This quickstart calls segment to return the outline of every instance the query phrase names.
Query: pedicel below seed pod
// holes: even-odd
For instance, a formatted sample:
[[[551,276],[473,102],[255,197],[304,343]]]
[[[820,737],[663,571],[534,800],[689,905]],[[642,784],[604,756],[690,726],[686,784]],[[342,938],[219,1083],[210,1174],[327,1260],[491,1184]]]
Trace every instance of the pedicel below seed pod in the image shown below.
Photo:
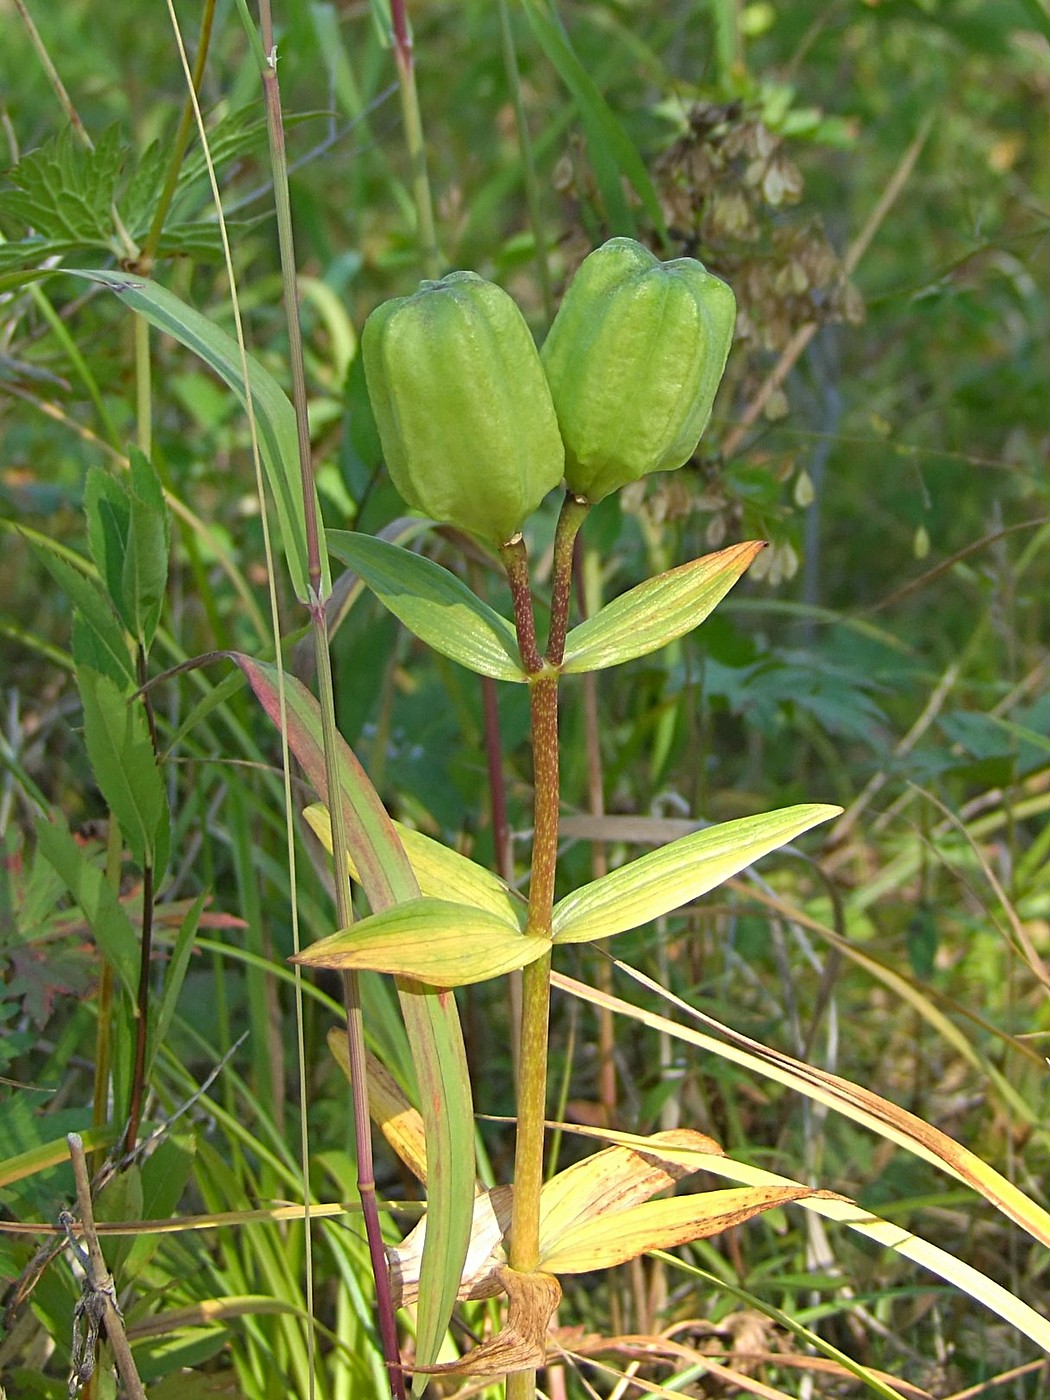
[[[365,376],[387,466],[396,487],[407,503],[438,521],[458,526],[498,546],[513,537],[564,473],[564,452],[549,389],[531,333],[515,302],[502,289],[471,272],[454,272],[439,281],[425,281],[414,295],[382,303],[367,320],[361,339]]]
[[[578,270],[566,294],[541,351],[565,446],[567,487],[592,503],[651,472],[677,469],[691,457],[707,423],[729,351],[735,319],[735,299],[731,288],[691,257],[662,262],[637,241],[618,236],[590,254]]]

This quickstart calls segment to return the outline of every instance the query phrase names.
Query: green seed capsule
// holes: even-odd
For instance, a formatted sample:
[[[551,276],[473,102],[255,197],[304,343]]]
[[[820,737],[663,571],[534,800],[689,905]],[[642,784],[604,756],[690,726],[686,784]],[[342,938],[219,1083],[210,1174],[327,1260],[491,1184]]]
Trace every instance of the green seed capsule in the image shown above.
[[[453,524],[498,545],[510,539],[563,475],[564,453],[548,385],[530,332],[514,301],[497,286],[470,272],[455,272],[438,281],[424,282],[414,295],[381,304],[368,319],[362,335],[363,367],[385,457],[394,484],[407,503],[442,523]]]
[[[692,258],[661,263],[648,249],[630,238],[614,238],[589,255],[573,278],[541,352],[565,444],[567,485],[572,492],[593,502],[652,472],[676,469],[690,458],[706,425],[727,358],[735,320],[735,299],[731,289]]]

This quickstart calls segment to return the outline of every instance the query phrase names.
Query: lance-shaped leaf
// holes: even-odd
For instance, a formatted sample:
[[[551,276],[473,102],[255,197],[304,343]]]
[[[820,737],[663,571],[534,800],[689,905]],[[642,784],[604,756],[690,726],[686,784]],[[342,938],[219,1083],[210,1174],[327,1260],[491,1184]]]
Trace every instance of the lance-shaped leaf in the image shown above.
[[[660,1132],[634,1144],[616,1144],[584,1158],[558,1173],[542,1187],[540,1210],[540,1256],[556,1249],[561,1239],[573,1229],[600,1216],[624,1210],[647,1201],[698,1170],[701,1158],[723,1151],[714,1140],[689,1128]]]
[[[681,1129],[618,1143],[564,1169],[543,1186],[540,1205],[540,1254],[553,1251],[566,1233],[585,1222],[647,1201],[722,1153],[715,1141],[693,1130]],[[500,1270],[506,1262],[506,1238],[510,1228],[513,1192],[511,1187],[498,1187],[480,1194],[475,1202],[471,1241],[459,1294],[460,1298],[475,1300],[494,1296],[501,1291]],[[397,1301],[411,1304],[419,1295],[419,1257],[426,1230],[425,1216],[401,1244],[388,1251]],[[397,1139],[389,1136],[392,1146],[401,1154]]]
[[[420,1304],[417,1319],[417,1354],[427,1364],[438,1354],[456,1299],[470,1235],[474,1190],[474,1128],[471,1086],[454,994],[405,979],[398,979],[398,993],[417,1075],[427,1144],[429,1233],[421,1264]],[[419,897],[418,885],[385,808],[349,746],[340,738],[338,753],[341,803],[349,841],[371,908],[379,911],[398,901]],[[318,703],[300,681],[284,675],[288,744],[323,802],[329,799]],[[282,724],[277,670],[241,654],[231,654],[274,724]]]
[[[554,908],[552,926],[555,943],[586,942],[632,929],[663,915],[704,894],[767,853],[788,842],[810,828],[839,814],[842,808],[823,804],[803,804],[768,813],[731,821],[688,835],[640,858],[584,886],[562,899]]]
[[[354,532],[330,531],[327,544],[332,554],[351,566],[379,599],[411,632],[439,652],[471,670],[496,679],[524,682],[527,678],[520,661],[513,625],[480,599],[454,574],[432,561],[385,540]]]
[[[83,706],[85,743],[98,786],[117,820],[139,866],[151,865],[160,879],[166,867],[170,842],[170,818],[163,782],[152,747],[147,719],[142,702],[125,694],[110,677],[87,666],[77,666],[77,681]]]
[[[154,637],[162,611],[167,579],[170,524],[160,482],[150,461],[138,449],[131,449],[130,457],[129,523],[126,552],[123,560],[122,589],[125,613],[129,629],[147,651]]]
[[[56,812],[51,820],[39,819],[35,828],[40,853],[53,866],[86,918],[101,951],[131,997],[136,991],[140,960],[139,940],[128,916],[99,866],[89,859],[75,841],[63,817]]]
[[[527,905],[499,876],[439,842],[394,820],[394,827],[406,853],[422,895],[443,898],[488,912],[508,923],[523,926]],[[332,852],[331,818],[327,808],[320,804],[314,804],[304,810],[304,817],[327,851]],[[352,853],[348,852],[351,877],[359,880]]]
[[[396,905],[316,942],[291,960],[303,965],[338,970],[377,971],[415,979],[438,987],[452,988],[480,982],[526,966],[551,949],[548,937],[523,933],[518,926],[476,907],[439,899],[423,897]]]
[[[647,654],[686,634],[702,623],[749,566],[764,545],[760,540],[737,544],[649,579],[605,605],[598,613],[568,632],[562,669],[566,674],[594,671],[622,663]]]
[[[75,607],[73,630],[73,651],[78,664],[86,664],[110,677],[119,687],[133,688],[136,678],[127,638],[106,594],[98,582],[71,565],[57,552],[53,542],[23,531],[38,557]]]
[[[249,379],[260,450],[277,510],[289,571],[296,596],[305,603],[309,598],[305,513],[294,408],[278,383],[257,361],[248,356]],[[75,270],[74,274],[112,289],[135,312],[197,354],[228,386],[244,405],[247,399],[241,352],[236,340],[199,312],[178,299],[165,288],[146,279],[119,272]],[[315,494],[313,504],[322,546],[322,594],[326,597],[331,585],[319,505]]]
[[[779,1187],[768,1186],[716,1190],[643,1203],[623,1210],[602,1213],[567,1230],[551,1248],[541,1254],[541,1269],[554,1273],[582,1273],[616,1266],[652,1250],[670,1248],[721,1232],[771,1208],[812,1195],[829,1195],[803,1186]]]

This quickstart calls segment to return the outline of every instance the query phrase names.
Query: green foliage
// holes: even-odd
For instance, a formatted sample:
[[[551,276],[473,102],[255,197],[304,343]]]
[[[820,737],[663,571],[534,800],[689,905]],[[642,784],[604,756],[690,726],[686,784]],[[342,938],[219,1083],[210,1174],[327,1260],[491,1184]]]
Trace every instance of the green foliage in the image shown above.
[[[1046,12],[1036,1],[729,5],[695,9],[532,0],[506,10],[518,77],[509,77],[498,6],[412,7],[416,77],[442,267],[475,269],[516,297],[539,343],[575,266],[610,234],[636,236],[661,257],[694,256],[731,285],[741,308],[736,342],[699,458],[595,508],[583,529],[560,693],[562,824],[554,904],[564,912],[590,890],[594,942],[557,947],[550,1061],[567,1103],[548,1106],[568,1131],[545,1139],[551,1171],[607,1145],[568,1130],[700,1128],[728,1149],[727,1169],[821,1182],[870,1208],[999,1288],[997,1317],[893,1250],[793,1207],[646,1267],[657,1312],[607,1278],[567,1281],[562,1323],[657,1336],[690,1312],[718,1339],[768,1318],[761,1382],[788,1395],[852,1382],[805,1370],[816,1347],[841,1350],[937,1393],[989,1385],[1009,1370],[1018,1400],[1044,1393],[1037,1346],[1045,1245],[871,1124],[801,1097],[824,1072],[905,1106],[1046,1204],[1048,813],[1046,384],[1048,380]],[[242,363],[200,138],[176,147],[185,86],[166,16],[135,1],[101,16],[96,0],[27,5],[92,145],[80,139],[16,13],[0,47],[8,147],[0,187],[0,530],[0,1076],[0,1220],[47,1226],[73,1198],[64,1133],[82,1131],[95,1166],[121,1159],[142,971],[143,865],[155,866],[144,1125],[158,1137],[109,1195],[118,1218],[247,1212],[200,1228],[102,1237],[150,1396],[383,1395],[368,1262],[354,1211],[314,1220],[310,1296],[302,1219],[270,1213],[305,1190],[321,1209],[357,1203],[345,1078],[326,1050],[339,987],[308,973],[300,1013],[288,958],[333,936],[329,867],[309,833],[282,820],[276,679]],[[401,143],[389,9],[292,4],[274,11],[304,324],[311,447],[331,556],[348,567],[326,602],[341,722],[412,867],[359,868],[362,929],[384,880],[429,900],[487,907],[501,937],[521,944],[535,777],[508,591],[491,557],[452,532],[409,526],[383,468],[355,334],[376,305],[419,284],[415,156]],[[320,718],[296,706],[315,654],[301,639],[309,569],[258,73],[236,11],[219,7],[206,51],[201,103],[228,221],[264,468],[286,554],[274,584],[293,719],[311,762],[291,783],[295,809],[320,794]],[[812,801],[842,804],[845,816],[707,896],[678,886],[605,946],[625,884],[724,825]],[[463,1201],[475,1133],[456,1055],[419,1066],[420,1022],[408,1037],[395,990],[364,975],[368,1042],[462,1168],[426,1185],[432,1220]],[[48,1265],[0,1350],[6,1394],[64,1396],[76,1283],[62,1256]],[[515,1113],[512,1019],[501,980],[458,993],[479,1111]],[[388,1244],[414,1224],[422,1194],[380,1143],[376,1174]],[[744,539],[770,543],[700,629],[726,578],[700,582],[704,562]],[[543,636],[555,521],[548,505],[525,530]],[[725,1034],[690,1042],[654,1020],[656,1007],[685,1023],[701,1010],[750,1043],[750,1061],[724,1059]],[[485,1183],[512,1179],[508,1127],[483,1121],[477,1172]],[[465,1348],[443,1335],[452,1263],[431,1267],[427,1350]],[[157,680],[165,669],[214,650],[254,656],[256,692],[218,665]],[[41,1239],[0,1232],[0,1275],[18,1277]],[[569,1395],[608,1383],[588,1359],[565,1363]],[[496,1305],[468,1300],[460,1315],[478,1337],[492,1333]],[[648,981],[605,988],[609,948]],[[676,1388],[711,1360],[705,1352],[673,1359]],[[763,1074],[770,1064],[802,1061],[790,1082]],[[99,269],[90,281],[50,271],[54,263]],[[509,681],[494,704],[474,675]],[[653,1362],[638,1380],[664,1384],[670,1367]],[[857,241],[898,174],[902,188]],[[610,993],[634,1007],[602,1023]],[[1032,1314],[1006,1323],[1011,1294]]]

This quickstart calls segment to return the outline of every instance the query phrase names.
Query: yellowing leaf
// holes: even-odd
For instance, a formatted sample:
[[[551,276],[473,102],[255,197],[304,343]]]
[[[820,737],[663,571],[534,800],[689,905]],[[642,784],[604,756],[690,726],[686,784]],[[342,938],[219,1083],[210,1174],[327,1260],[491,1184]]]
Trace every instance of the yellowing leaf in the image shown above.
[[[522,924],[526,905],[497,875],[441,843],[396,821],[394,826],[416,878],[421,894],[473,906],[493,914],[507,922]],[[332,842],[330,813],[325,805],[313,803],[302,814],[326,850],[331,854]],[[348,853],[351,878],[359,879],[352,856]]]
[[[480,1193],[475,1200],[466,1259],[457,1296],[462,1300],[474,1300],[496,1296],[504,1289],[498,1274],[507,1262],[504,1241],[510,1228],[513,1192],[510,1186],[501,1186]],[[421,1258],[426,1237],[427,1219],[425,1215],[400,1245],[387,1250],[394,1306],[413,1305],[419,1299]]]
[[[540,1255],[557,1245],[561,1238],[580,1223],[639,1204],[698,1170],[697,1154],[720,1154],[720,1146],[704,1134],[685,1128],[656,1134],[633,1146],[616,1145],[598,1152],[564,1169],[544,1185],[541,1192]]]
[[[603,669],[652,652],[697,627],[729,591],[764,546],[762,541],[750,541],[734,545],[651,578],[606,604],[599,612],[568,632],[562,669],[567,674]]]
[[[431,898],[418,898],[388,908],[311,945],[291,960],[300,964],[341,970],[372,970],[415,979],[444,989],[483,981],[527,965],[549,951],[550,941],[545,937],[523,934],[518,926],[474,907]]]
[[[607,1268],[623,1263],[653,1249],[664,1249],[716,1234],[766,1210],[820,1192],[804,1187],[749,1187],[714,1191],[645,1202],[627,1209],[604,1213],[571,1228],[548,1250],[541,1253],[541,1268],[554,1273],[578,1273]]]
[[[366,1050],[366,1070],[369,1113],[398,1157],[421,1183],[426,1184],[427,1164],[423,1118],[405,1097],[391,1074],[372,1052]],[[334,1027],[328,1031],[327,1040],[331,1052],[347,1078],[351,1079],[348,1044],[345,1028]]]
[[[678,908],[705,893],[757,860],[810,828],[839,814],[842,808],[821,804],[803,804],[768,813],[727,822],[690,834],[636,860],[574,891],[555,906],[552,925],[555,943],[587,942],[634,928]]]

